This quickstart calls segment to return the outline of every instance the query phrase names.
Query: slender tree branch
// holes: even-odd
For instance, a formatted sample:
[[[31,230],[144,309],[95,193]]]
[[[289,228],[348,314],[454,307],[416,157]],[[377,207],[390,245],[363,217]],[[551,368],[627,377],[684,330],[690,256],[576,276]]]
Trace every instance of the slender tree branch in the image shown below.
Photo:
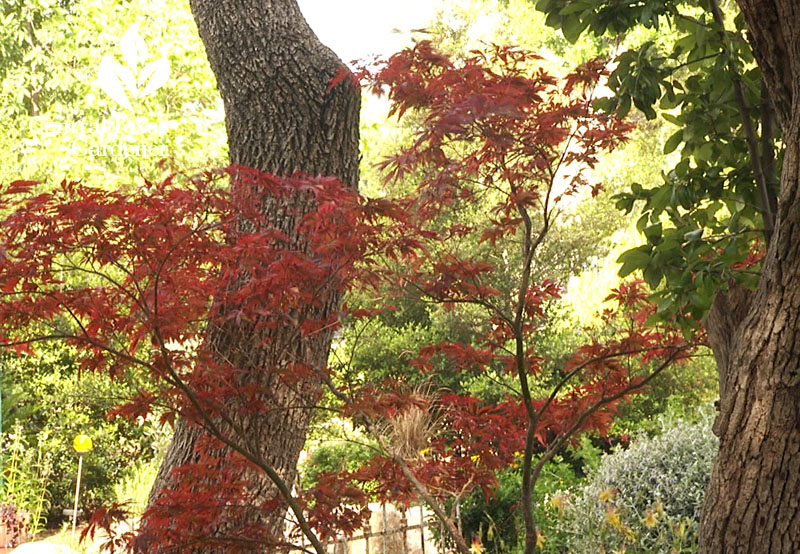
[[[609,404],[631,393],[644,387],[664,370],[672,365],[681,353],[695,346],[690,343],[675,349],[666,360],[641,381],[626,387],[621,391],[611,396],[601,398],[580,416],[576,422],[564,433],[557,438],[547,449],[537,463],[533,471],[533,485],[537,481],[540,473],[545,464],[559,451],[566,441],[574,435],[591,415],[604,406]]]
[[[165,342],[156,328],[154,333],[165,361],[165,367],[175,381],[176,385],[189,401],[192,406],[202,419],[205,427],[215,437],[226,446],[244,457],[262,470],[276,487],[294,515],[304,535],[308,538],[317,554],[325,554],[325,549],[321,542],[310,526],[299,504],[293,495],[290,487],[256,449],[246,448],[230,438],[222,431],[204,408],[193,391],[180,377],[169,362],[168,354]],[[235,430],[239,427],[228,417],[224,417],[225,422]]]
[[[778,185],[778,172],[776,168],[775,143],[775,119],[771,101],[766,86],[762,78],[761,85],[761,101],[760,106],[761,118],[761,161],[767,187],[767,194],[770,208],[773,214],[777,214],[777,209],[778,199],[777,195]]]
[[[760,208],[765,230],[764,234],[767,244],[771,240],[775,227],[775,213],[772,208],[770,188],[762,164],[762,158],[759,153],[758,144],[746,101],[738,65],[735,60],[730,38],[725,30],[723,17],[717,0],[709,0],[711,10],[714,19],[721,29],[719,33],[728,57],[728,65],[734,89],[734,94],[739,111],[746,140],[751,166],[758,189],[760,201]]]

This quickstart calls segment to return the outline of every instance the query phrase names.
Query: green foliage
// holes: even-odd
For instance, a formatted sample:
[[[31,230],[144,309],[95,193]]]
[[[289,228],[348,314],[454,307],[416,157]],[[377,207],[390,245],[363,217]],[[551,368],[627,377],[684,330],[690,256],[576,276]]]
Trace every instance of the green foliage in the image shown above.
[[[643,432],[650,434],[660,432],[661,424],[658,417],[678,417],[692,421],[719,396],[716,363],[709,349],[701,349],[696,356],[684,362],[674,365],[651,382],[645,394],[633,396],[620,408],[620,416],[612,425],[612,433],[618,436],[624,434],[632,435]]]
[[[52,473],[51,454],[43,451],[42,444],[47,438],[46,433],[40,433],[35,447],[29,444],[18,421],[7,436],[3,435],[2,455],[0,459],[2,463],[2,481],[0,487],[4,505],[14,506],[16,510],[26,515],[26,532],[33,537],[43,528],[50,503],[47,487]]]
[[[106,419],[107,412],[121,400],[129,397],[143,384],[121,377],[115,381],[109,381],[107,377],[88,373],[80,375],[71,349],[54,343],[40,346],[38,356],[16,356],[6,353],[1,360],[3,375],[3,405],[9,408],[2,421],[6,430],[18,424],[21,437],[29,444],[36,444],[53,466],[48,488],[52,509],[57,510],[73,505],[77,457],[72,447],[73,436],[81,433],[92,436],[95,448],[84,457],[82,496],[84,503],[93,505],[113,498],[113,485],[127,473],[132,459],[145,461],[153,457],[164,434],[148,422],[132,423],[117,419],[110,421]]]
[[[523,551],[524,525],[519,507],[521,492],[521,473],[518,468],[501,472],[497,477],[498,482],[491,495],[486,497],[478,490],[461,500],[459,510],[464,536],[470,544],[478,540],[488,554],[503,554]],[[566,552],[568,534],[563,521],[569,491],[582,487],[584,471],[589,471],[599,463],[600,452],[585,435],[576,447],[568,450],[569,462],[558,456],[552,461],[545,465],[534,492],[534,517],[541,536],[541,551],[555,553]]]
[[[541,54],[544,67],[553,74],[561,74],[596,56],[604,41],[585,35],[576,42],[569,42],[559,33],[555,32],[545,24],[545,17],[535,9],[529,0],[444,0],[437,12],[436,20],[426,29],[429,36],[441,51],[460,57],[488,43],[517,45]]]
[[[478,539],[488,553],[502,553],[511,551],[518,543],[524,532],[518,508],[521,491],[521,476],[519,471],[505,471],[497,476],[498,483],[489,499],[485,498],[478,489],[460,503],[461,524],[465,539],[471,544]]]
[[[226,148],[221,103],[205,57],[188,4],[184,1],[166,7],[161,1],[147,0],[111,4],[97,0],[64,1],[36,0],[29,2],[5,2],[0,17],[0,57],[4,74],[0,84],[0,114],[4,123],[0,127],[0,145],[8,161],[0,171],[0,183],[19,178],[57,179],[64,177],[102,182],[110,186],[128,184],[142,175],[154,176],[159,159],[170,157],[182,168],[211,164],[220,165]],[[159,89],[144,95],[144,83],[135,83],[135,90],[126,89],[131,109],[118,104],[99,85],[101,61],[106,57],[125,67],[131,50],[120,43],[128,30],[136,30],[148,53],[130,69],[136,78],[143,79],[145,64],[164,58],[170,68],[169,77]],[[119,144],[142,146],[135,151],[129,147],[126,156],[113,148]]]
[[[321,474],[327,472],[336,473],[344,470],[353,471],[360,467],[375,454],[376,450],[374,446],[358,442],[330,442],[314,448],[309,457],[301,466],[301,485],[305,488],[311,488],[316,484]]]
[[[0,145],[5,162],[0,169],[0,190],[11,180],[29,178],[56,182],[63,177],[123,187],[160,172],[159,159],[169,156],[180,168],[223,163],[226,139],[221,102],[187,1],[168,4],[155,0],[108,3],[100,0],[8,0],[0,4]],[[105,419],[107,411],[142,385],[123,375],[113,383],[102,377],[80,373],[69,348],[45,347],[38,358],[3,355],[0,362],[2,372],[3,426],[7,432],[15,421],[22,424],[22,437],[48,456],[54,468],[48,488],[53,510],[71,506],[77,460],[70,443],[76,433],[92,435],[96,449],[84,458],[84,501],[93,504],[113,498],[112,484],[127,475],[133,458],[147,464],[163,434],[146,421],[139,425]],[[99,85],[101,63],[106,57],[127,68],[141,81],[125,89],[130,109],[113,100]],[[164,85],[145,95],[145,65],[164,58],[171,69]],[[134,62],[121,39],[134,30],[146,47],[146,56]],[[112,149],[119,143],[154,147],[128,156]],[[109,146],[105,154],[98,149]]]
[[[711,431],[711,417],[706,416],[696,424],[681,419],[663,420],[661,434],[651,438],[640,436],[633,440],[629,448],[604,457],[598,469],[590,475],[588,483],[566,502],[562,523],[567,533],[568,552],[576,554],[594,554],[603,550],[611,552],[624,548],[626,552],[653,553],[692,552],[697,539],[700,512],[706,487],[717,448],[717,440]]]
[[[764,102],[760,75],[744,33],[744,23],[733,2],[721,5],[720,18],[714,17],[715,0],[653,0],[610,3],[603,0],[536,0],[536,7],[547,15],[546,24],[560,30],[569,41],[586,34],[609,39],[609,54],[616,55],[617,66],[608,82],[614,96],[598,101],[604,108],[626,114],[633,106],[651,120],[660,115],[673,129],[663,145],[664,154],[671,154],[671,169],[664,173],[662,182],[654,186],[633,183],[629,191],[617,195],[617,207],[630,214],[638,204],[643,211],[636,225],[646,242],[619,257],[622,277],[639,270],[652,289],[660,288],[655,297],[660,315],[671,318],[678,316],[685,325],[693,326],[705,316],[717,291],[726,290],[731,279],[750,287],[758,271],[757,258],[747,257],[760,247],[757,241],[765,225],[762,215],[771,209],[761,198],[754,174],[754,158],[761,158],[765,175],[764,195],[774,200],[778,180],[774,133],[768,102]],[[743,121],[754,122],[759,153],[753,154],[748,147]],[[740,85],[743,102],[737,101],[735,90]]]
[[[156,478],[163,456],[158,456],[145,462],[136,463],[121,480],[113,485],[115,501],[126,506],[129,512],[136,516],[140,516],[146,507],[149,495]]]

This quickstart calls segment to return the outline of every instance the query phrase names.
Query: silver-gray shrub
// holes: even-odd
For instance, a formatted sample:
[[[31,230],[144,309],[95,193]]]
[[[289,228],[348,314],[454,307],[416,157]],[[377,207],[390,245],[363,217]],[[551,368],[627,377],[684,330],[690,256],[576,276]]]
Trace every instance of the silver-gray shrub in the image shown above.
[[[619,449],[603,458],[597,470],[590,475],[584,488],[573,494],[564,512],[570,554],[592,554],[617,551],[651,553],[695,552],[697,532],[704,494],[719,441],[711,431],[712,417],[706,416],[699,423],[688,423],[680,419],[662,420],[662,433],[653,437],[640,436],[635,438],[627,449]]]

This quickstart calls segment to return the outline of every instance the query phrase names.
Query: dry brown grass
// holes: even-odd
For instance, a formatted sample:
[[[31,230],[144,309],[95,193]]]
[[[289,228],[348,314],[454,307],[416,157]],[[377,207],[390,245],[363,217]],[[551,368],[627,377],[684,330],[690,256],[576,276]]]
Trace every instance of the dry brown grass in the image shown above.
[[[432,437],[441,430],[441,420],[438,414],[437,401],[437,396],[427,388],[420,387],[415,391],[415,395],[420,401],[386,419],[379,427],[379,431],[391,454],[402,459],[413,460],[423,457]]]

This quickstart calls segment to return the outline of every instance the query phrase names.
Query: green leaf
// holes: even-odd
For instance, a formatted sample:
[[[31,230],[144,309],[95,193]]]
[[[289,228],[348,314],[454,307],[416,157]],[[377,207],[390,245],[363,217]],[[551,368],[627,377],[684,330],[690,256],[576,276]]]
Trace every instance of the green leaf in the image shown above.
[[[563,20],[561,29],[565,39],[571,43],[575,43],[586,28],[589,22],[588,20],[584,20],[577,16],[570,17],[567,17]]]
[[[676,150],[683,141],[683,130],[681,129],[672,134],[667,140],[664,146],[663,151],[664,155],[669,154]]]
[[[672,114],[666,113],[661,113],[662,117],[667,121],[675,125],[680,127],[684,125],[684,122],[678,117]]]
[[[592,6],[588,3],[583,1],[576,1],[567,5],[559,11],[560,15],[564,16],[585,10]]]
[[[684,234],[684,240],[691,242],[697,241],[701,239],[703,235],[704,229],[700,228],[688,232]]]
[[[648,226],[649,220],[649,215],[646,213],[640,217],[637,221],[636,226],[637,230],[641,233],[643,233],[645,228]]]
[[[663,273],[660,269],[652,265],[645,268],[643,272],[643,276],[645,281],[651,289],[657,288],[661,281],[663,277]]]
[[[605,98],[599,98],[593,101],[593,109],[605,112],[611,112],[616,105],[616,99],[607,97]]]
[[[671,297],[667,297],[657,303],[657,313],[662,313],[668,311],[674,305],[674,301]]]
[[[623,193],[613,196],[616,201],[615,204],[616,209],[623,211],[627,214],[633,210],[635,199],[632,195]]]
[[[713,146],[710,142],[706,142],[699,147],[694,150],[694,156],[697,161],[707,162],[712,160],[713,152]]]
[[[623,118],[630,112],[631,104],[631,97],[629,94],[625,94],[620,98],[618,110],[618,117]]]
[[[645,228],[643,232],[649,243],[654,245],[658,245],[661,241],[662,237],[662,223],[658,222]]]
[[[673,90],[667,90],[666,94],[662,97],[659,105],[662,110],[666,110],[673,109],[681,103],[682,95],[680,96],[676,95]]]
[[[650,264],[651,259],[648,247],[638,247],[625,252],[618,258],[617,262],[623,264],[618,273],[620,277],[624,277],[638,269],[642,269],[646,267]],[[643,250],[645,248],[648,250]]]

